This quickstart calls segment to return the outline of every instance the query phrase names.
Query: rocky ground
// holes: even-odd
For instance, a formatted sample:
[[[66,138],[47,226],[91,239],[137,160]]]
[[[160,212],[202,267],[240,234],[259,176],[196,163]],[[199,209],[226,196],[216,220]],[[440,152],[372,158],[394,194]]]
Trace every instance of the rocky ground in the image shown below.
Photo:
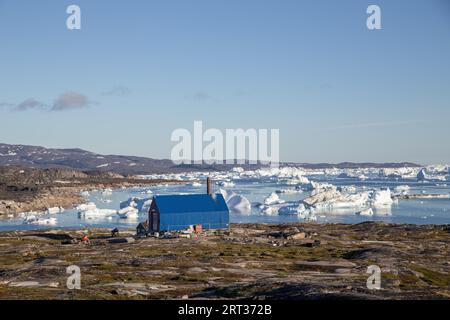
[[[156,239],[152,237],[140,239],[129,238],[133,232],[122,231],[119,238],[110,239],[109,230],[89,229],[91,244],[78,243],[83,231],[50,230],[45,232],[12,232],[0,233],[0,299],[223,299],[238,298],[261,299],[450,299],[450,226],[389,225],[382,223],[368,222],[356,225],[334,224],[312,224],[268,225],[263,224],[233,225],[230,231],[199,235],[189,238]],[[71,265],[78,265],[81,270],[81,290],[68,290],[66,268]],[[367,268],[371,265],[378,265],[381,269],[381,290],[368,290],[367,285]]]
[[[49,208],[56,207],[71,208],[74,204],[78,204],[83,202],[80,192],[84,190],[138,186],[145,186],[163,183],[179,183],[178,181],[156,180],[147,180],[134,176],[123,176],[115,173],[101,172],[84,172],[67,169],[43,169],[16,167],[6,167],[0,167],[0,215],[14,214],[29,211],[43,211]]]

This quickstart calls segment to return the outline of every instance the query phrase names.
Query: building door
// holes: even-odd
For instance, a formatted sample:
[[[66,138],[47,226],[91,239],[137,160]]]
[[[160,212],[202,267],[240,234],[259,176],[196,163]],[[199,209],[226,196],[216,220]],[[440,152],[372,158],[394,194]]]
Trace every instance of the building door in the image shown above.
[[[152,209],[150,213],[150,230],[153,232],[158,232],[159,230],[159,215],[157,211],[153,209]]]

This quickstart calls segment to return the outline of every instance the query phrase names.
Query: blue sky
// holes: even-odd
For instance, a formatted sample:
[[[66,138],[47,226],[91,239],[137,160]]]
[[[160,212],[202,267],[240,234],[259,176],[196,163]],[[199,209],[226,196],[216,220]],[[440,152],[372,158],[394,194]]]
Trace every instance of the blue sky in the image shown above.
[[[172,145],[169,137],[175,128],[192,129],[194,120],[203,120],[205,128],[280,128],[280,160],[306,162],[374,161],[413,161],[423,163],[450,163],[450,157],[450,23],[450,4],[447,0],[386,1],[345,0],[341,1],[257,0],[122,1],[0,0],[0,142],[39,145],[50,147],[78,147],[105,154],[122,154],[169,158]],[[71,4],[80,5],[82,14],[82,30],[70,31],[66,29],[66,7]],[[382,30],[369,31],[366,27],[366,10],[369,4],[379,4],[382,15]],[[77,107],[64,109],[65,102],[74,100]]]

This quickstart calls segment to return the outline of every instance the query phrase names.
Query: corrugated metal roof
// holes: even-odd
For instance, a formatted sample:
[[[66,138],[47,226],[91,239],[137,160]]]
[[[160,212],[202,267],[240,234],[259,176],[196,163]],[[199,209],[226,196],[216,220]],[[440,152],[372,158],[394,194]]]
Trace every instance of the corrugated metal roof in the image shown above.
[[[222,211],[227,211],[228,213],[228,208],[222,194],[216,194],[212,195],[204,194],[193,194],[189,195],[158,195],[154,196],[154,200],[159,210],[160,214],[171,213],[207,212]]]

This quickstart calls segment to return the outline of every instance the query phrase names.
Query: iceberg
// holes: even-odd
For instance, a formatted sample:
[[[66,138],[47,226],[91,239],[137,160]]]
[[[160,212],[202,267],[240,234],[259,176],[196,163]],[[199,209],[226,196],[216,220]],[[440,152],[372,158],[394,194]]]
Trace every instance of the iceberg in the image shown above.
[[[405,195],[409,193],[410,189],[411,188],[407,185],[401,185],[396,187],[395,187],[394,191],[396,194]]]
[[[43,225],[56,225],[57,223],[57,219],[55,218],[50,218],[46,219],[42,218],[37,218],[34,216],[29,216],[31,217],[27,217],[24,221],[24,224],[28,224]]]
[[[108,209],[101,209],[97,208],[96,204],[91,202],[92,203],[78,205],[75,210],[78,210],[78,217],[81,218],[91,219],[95,218],[108,217],[113,215],[117,212],[116,210]]]
[[[373,210],[372,208],[368,208],[368,209],[363,210],[356,213],[356,215],[367,216],[373,216],[374,214]]]
[[[279,212],[280,207],[277,206],[273,206],[263,205],[261,206],[260,207],[261,213],[268,215],[277,215]]]
[[[314,195],[326,191],[333,191],[337,190],[337,187],[329,183],[323,183],[311,181],[307,184],[301,187],[306,191],[311,191],[313,196]]]
[[[96,210],[97,208],[95,203],[91,202],[86,204],[81,204],[77,206],[76,205],[76,210],[81,211]]]
[[[235,185],[235,183],[230,181],[221,181],[217,183],[219,186],[224,187],[234,187]]]
[[[251,211],[251,204],[249,200],[243,196],[235,194],[235,195],[231,197],[227,202],[226,200],[227,205],[230,210],[239,212],[243,213],[247,213]]]
[[[120,203],[120,209],[123,209],[129,207],[135,208],[140,212],[148,212],[150,208],[152,202],[152,198],[144,198],[132,197],[127,200]]]
[[[280,199],[276,192],[274,192],[269,195],[269,196],[264,199],[264,204],[270,206],[268,205],[281,204],[285,202],[285,201]]]
[[[376,208],[379,207],[387,207],[392,205],[393,201],[391,192],[389,189],[383,190],[374,190],[350,193],[342,193],[336,189],[332,188],[331,189],[315,193],[314,193],[309,197],[304,199],[303,202],[308,208],[312,208],[324,211],[327,211],[339,209],[363,208],[372,207]]]
[[[356,191],[356,187],[352,185],[348,186],[341,186],[337,188],[338,191],[344,193],[355,193]]]
[[[417,175],[417,180],[421,181],[429,179],[428,178],[428,177],[425,171],[425,169],[421,169],[419,173]]]
[[[293,189],[280,189],[275,191],[276,193],[281,194],[288,194],[303,193],[303,189],[302,191],[300,188],[297,188]]]
[[[377,190],[372,192],[370,196],[370,203],[373,207],[377,207],[390,206],[393,204],[393,201],[390,189],[389,188],[385,190]]]
[[[125,219],[134,219],[138,218],[138,209],[137,209],[134,207],[129,206],[127,207],[120,209],[122,210],[117,211],[117,214],[120,218]]]
[[[430,167],[422,168],[417,175],[417,180],[419,181],[432,180],[445,181],[449,178],[446,176],[448,172],[447,171],[444,166],[428,166]]]
[[[78,212],[79,219],[80,218],[91,219],[109,217],[115,215],[117,212],[117,210],[109,209],[103,209],[95,208],[97,209],[82,211]]]
[[[46,214],[56,214],[64,212],[64,209],[61,207],[51,207],[53,208],[49,208],[46,210]]]
[[[106,189],[105,189],[100,193],[104,196],[111,196],[112,194],[112,189],[108,188]]]
[[[251,212],[251,204],[249,200],[243,196],[239,195],[232,191],[228,191],[224,189],[219,189],[219,191],[222,195],[223,196],[230,211],[232,211],[242,213],[247,213]]]

